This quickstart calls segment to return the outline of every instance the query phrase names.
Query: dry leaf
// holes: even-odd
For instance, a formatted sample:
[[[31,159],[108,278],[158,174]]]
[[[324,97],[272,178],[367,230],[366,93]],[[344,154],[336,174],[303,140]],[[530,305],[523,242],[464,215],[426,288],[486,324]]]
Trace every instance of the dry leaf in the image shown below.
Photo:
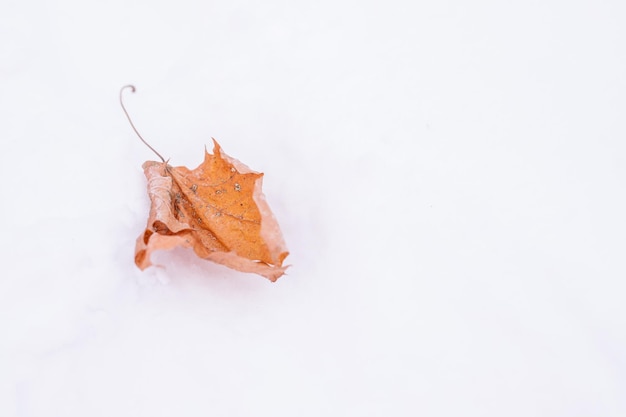
[[[214,140],[213,156],[205,150],[205,161],[193,171],[183,167],[173,167],[139,134],[124,105],[122,95],[124,90],[137,91],[133,85],[127,85],[121,88],[119,95],[120,104],[131,126],[141,141],[159,157],[162,162],[148,161],[142,165],[148,182],[148,192],[151,204],[147,227],[137,240],[135,252],[135,263],[142,270],[151,265],[150,256],[154,250],[169,249],[179,246],[192,248],[198,256],[227,266],[240,271],[256,273],[274,281],[284,274],[287,267],[282,264],[288,253],[279,227],[266,201],[261,188],[263,174],[252,171],[247,166],[223,153],[218,143]]]
[[[281,265],[288,254],[279,227],[266,201],[261,189],[263,174],[252,171],[247,166],[223,153],[218,143],[214,140],[213,156],[205,151],[204,163],[192,171],[184,167],[173,167],[164,162],[147,161],[142,165],[148,182],[148,189],[151,205],[147,228],[136,241],[135,262],[139,268],[144,269],[151,265],[150,256],[154,250],[169,249],[179,246],[192,248],[199,257],[219,263],[240,271],[257,273],[275,282],[283,274],[287,267]]]

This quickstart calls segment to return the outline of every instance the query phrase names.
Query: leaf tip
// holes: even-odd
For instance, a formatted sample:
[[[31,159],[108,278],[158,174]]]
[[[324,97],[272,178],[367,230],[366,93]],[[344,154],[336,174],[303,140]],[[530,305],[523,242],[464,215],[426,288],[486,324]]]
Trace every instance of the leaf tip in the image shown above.
[[[217,156],[217,155],[221,155],[221,147],[214,137],[212,137],[213,145],[213,154]]]

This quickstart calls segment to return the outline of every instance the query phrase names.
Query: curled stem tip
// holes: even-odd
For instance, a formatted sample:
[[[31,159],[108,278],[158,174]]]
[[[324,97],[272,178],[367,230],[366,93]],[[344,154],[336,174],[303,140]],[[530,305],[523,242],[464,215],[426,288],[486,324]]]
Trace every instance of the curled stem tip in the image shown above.
[[[119,96],[120,104],[132,128],[141,141],[161,159],[161,161],[165,163],[165,159],[149,144],[146,142],[136,128],[131,118],[124,105],[123,100],[123,91],[128,88],[130,88],[133,94],[136,90],[134,85],[129,84],[122,87],[120,90]]]

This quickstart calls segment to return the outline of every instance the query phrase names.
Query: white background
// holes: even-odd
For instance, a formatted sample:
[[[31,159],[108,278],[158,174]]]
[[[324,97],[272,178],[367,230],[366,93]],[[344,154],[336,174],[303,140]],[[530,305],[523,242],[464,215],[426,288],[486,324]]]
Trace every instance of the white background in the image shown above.
[[[626,196],[626,4],[622,1],[275,1],[169,2],[112,0],[105,2],[3,0],[0,6],[0,166],[2,198],[0,208],[0,416],[626,416]],[[135,138],[118,104],[118,89],[129,82],[139,89],[125,99],[140,131],[174,165],[198,166],[212,135],[229,154],[264,174],[265,193],[283,229],[291,253],[289,274],[275,283],[208,263],[181,249],[155,256],[165,268],[139,272],[133,262],[134,241],[144,228],[149,206],[141,164],[155,156]]]

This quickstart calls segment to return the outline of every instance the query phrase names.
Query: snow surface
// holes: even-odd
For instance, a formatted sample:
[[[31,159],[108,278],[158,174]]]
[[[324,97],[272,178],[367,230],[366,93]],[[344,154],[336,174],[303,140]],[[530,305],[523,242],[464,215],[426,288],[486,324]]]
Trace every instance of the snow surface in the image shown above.
[[[626,410],[626,3],[620,0],[515,2],[477,1],[221,1],[1,1],[0,6],[0,171],[3,181],[0,220],[0,416],[625,416]],[[174,165],[198,166],[213,135],[229,154],[264,174],[264,190],[291,250],[289,275],[274,283],[200,260],[183,250],[157,254],[165,268],[140,272],[133,263],[134,241],[144,228],[149,209],[141,163],[155,157],[133,134],[116,100],[121,85],[136,84],[138,93],[126,95],[126,104],[143,136]]]

